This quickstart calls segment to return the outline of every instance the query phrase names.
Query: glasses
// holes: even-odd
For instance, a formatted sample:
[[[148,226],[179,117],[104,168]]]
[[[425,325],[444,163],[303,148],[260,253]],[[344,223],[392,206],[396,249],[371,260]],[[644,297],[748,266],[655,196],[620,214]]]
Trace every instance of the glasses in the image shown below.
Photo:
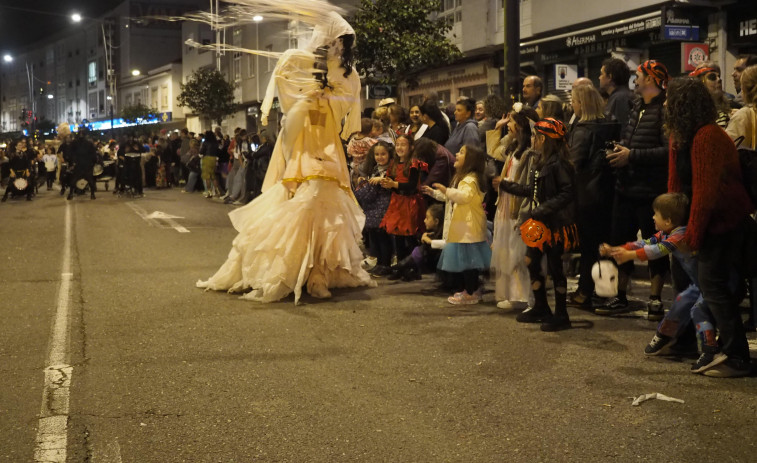
[[[720,75],[716,73],[709,73],[704,77],[708,80],[712,81],[716,81],[720,79]]]

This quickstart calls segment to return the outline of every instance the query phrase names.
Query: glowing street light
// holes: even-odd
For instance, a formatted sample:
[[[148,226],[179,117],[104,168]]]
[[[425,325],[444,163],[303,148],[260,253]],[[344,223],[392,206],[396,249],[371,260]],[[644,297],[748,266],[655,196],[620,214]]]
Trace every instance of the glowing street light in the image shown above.
[[[3,57],[3,60],[5,63],[9,63],[13,61],[13,57],[11,55],[7,54],[6,53]]]
[[[82,16],[78,13],[74,13],[71,15],[71,19],[74,23],[78,23],[81,22],[82,18]]]
[[[135,77],[140,75],[142,73],[137,69],[135,69],[131,71],[132,76],[136,76]]]
[[[261,22],[263,19],[264,18],[260,15],[256,15],[252,18],[254,22]]]
[[[48,99],[52,99],[55,97],[51,94],[48,94],[47,97]]]

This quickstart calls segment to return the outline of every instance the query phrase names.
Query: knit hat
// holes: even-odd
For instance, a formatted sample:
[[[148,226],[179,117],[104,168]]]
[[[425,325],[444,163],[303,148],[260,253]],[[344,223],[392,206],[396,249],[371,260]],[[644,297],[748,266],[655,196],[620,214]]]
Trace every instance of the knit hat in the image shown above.
[[[554,139],[562,139],[566,133],[566,129],[564,124],[560,121],[556,119],[552,118],[545,118],[535,124],[534,128],[541,134]]]
[[[637,71],[652,77],[658,87],[665,90],[670,77],[666,66],[660,62],[653,60],[648,60],[638,66]]]

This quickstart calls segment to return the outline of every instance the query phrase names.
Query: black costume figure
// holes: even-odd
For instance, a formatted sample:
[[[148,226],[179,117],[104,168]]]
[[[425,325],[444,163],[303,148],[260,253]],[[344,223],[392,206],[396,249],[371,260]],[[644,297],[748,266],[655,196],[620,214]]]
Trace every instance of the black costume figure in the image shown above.
[[[71,144],[71,153],[74,165],[69,185],[69,193],[67,199],[73,199],[73,194],[77,180],[83,178],[87,180],[90,188],[90,195],[91,199],[95,199],[96,185],[93,174],[93,168],[97,161],[97,154],[96,149],[93,143],[85,138],[85,130],[80,130],[75,139]]]

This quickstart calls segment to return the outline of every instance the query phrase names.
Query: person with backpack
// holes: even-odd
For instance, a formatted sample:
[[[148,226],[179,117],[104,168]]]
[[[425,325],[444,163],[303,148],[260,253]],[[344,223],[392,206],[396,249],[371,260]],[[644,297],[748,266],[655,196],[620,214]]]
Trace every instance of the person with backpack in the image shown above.
[[[679,78],[670,81],[666,109],[666,124],[670,132],[668,188],[670,192],[682,192],[691,199],[690,214],[684,238],[687,247],[698,253],[698,276],[703,298],[711,311],[720,334],[721,352],[728,356],[725,361],[705,371],[703,375],[715,377],[736,377],[749,375],[751,370],[749,348],[741,315],[735,283],[745,276],[745,269],[750,260],[748,255],[755,239],[754,222],[750,215],[755,209],[743,184],[741,168],[736,147],[725,131],[716,124],[717,111],[706,87],[701,81],[689,78]]]

